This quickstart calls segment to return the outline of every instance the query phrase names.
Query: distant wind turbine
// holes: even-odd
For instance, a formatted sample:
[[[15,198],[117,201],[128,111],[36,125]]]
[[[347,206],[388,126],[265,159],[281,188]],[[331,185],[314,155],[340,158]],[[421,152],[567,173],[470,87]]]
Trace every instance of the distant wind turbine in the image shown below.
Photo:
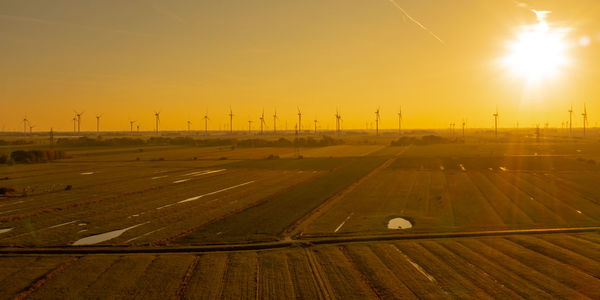
[[[229,115],[230,121],[230,133],[233,134],[233,116],[234,116],[232,112],[231,105],[230,107],[230,111],[228,117]]]
[[[298,108],[300,107],[297,107],[298,113],[298,131],[300,134],[302,129],[301,124],[302,114],[300,109]]]
[[[377,110],[375,112],[376,131],[376,135],[379,136],[379,130],[380,114],[380,110],[378,107]]]
[[[84,112],[85,111],[79,112],[75,111],[76,116],[77,120],[77,131],[78,135],[80,133],[81,117]]]
[[[583,121],[583,137],[587,136],[586,135],[586,126],[588,122],[588,116],[585,102],[584,104],[584,112],[582,113]]]
[[[263,107],[262,113],[259,119],[260,121],[260,135],[263,135],[263,128],[266,124],[265,125],[264,113],[264,109]]]
[[[99,133],[100,123],[100,118],[101,118],[103,114],[98,114],[96,115],[97,125],[97,133]]]
[[[74,116],[72,120],[73,120],[74,132],[75,133],[77,133],[77,116]]]
[[[401,131],[402,127],[401,125],[402,119],[402,108],[400,107],[398,114],[398,123],[399,121],[398,126],[399,124],[398,130],[398,134],[401,135]]]
[[[568,109],[569,115],[569,136],[572,136],[572,112],[573,114],[572,104],[569,110]]]
[[[336,115],[335,113],[336,121],[336,131],[338,136],[340,135],[341,129],[341,118],[342,118],[339,112],[339,109],[336,109]]]
[[[159,132],[160,115],[160,111],[155,111],[154,114],[155,118],[155,122],[156,126],[155,128],[155,132],[158,136]]]
[[[24,134],[27,135],[27,125],[29,121],[26,116],[23,118]]]
[[[136,121],[129,121],[130,123],[130,132],[132,136],[133,134],[133,125],[134,125]]]
[[[205,126],[205,135],[208,135],[207,126],[209,118],[207,114],[207,111],[204,116]]]
[[[495,123],[495,135],[497,138],[498,134],[498,116],[499,116],[498,112],[498,108],[496,106],[496,112],[493,114],[495,122],[494,125]]]
[[[277,121],[278,117],[276,108],[275,108],[273,117],[274,127],[274,135],[276,135],[277,131]]]

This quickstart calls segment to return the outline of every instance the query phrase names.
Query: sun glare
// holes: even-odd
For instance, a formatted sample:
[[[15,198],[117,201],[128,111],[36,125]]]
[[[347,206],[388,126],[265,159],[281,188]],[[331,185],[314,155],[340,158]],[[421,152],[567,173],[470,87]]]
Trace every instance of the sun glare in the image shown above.
[[[568,64],[569,60],[566,52],[567,48],[567,44],[564,39],[568,31],[566,28],[553,28],[546,22],[545,17],[550,12],[542,11],[534,11],[538,19],[538,24],[522,27],[515,40],[509,44],[509,54],[503,59],[503,63],[516,75],[525,78],[529,81],[538,81],[545,78],[549,78],[558,74],[564,66]]]

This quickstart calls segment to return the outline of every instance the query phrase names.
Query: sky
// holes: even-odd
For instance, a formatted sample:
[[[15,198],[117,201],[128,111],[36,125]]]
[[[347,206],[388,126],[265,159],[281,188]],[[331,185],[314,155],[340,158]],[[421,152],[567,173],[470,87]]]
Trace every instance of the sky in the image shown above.
[[[509,0],[254,0],[192,0],[156,1],[0,0],[0,130],[23,130],[23,117],[29,118],[34,131],[71,130],[74,111],[83,111],[82,130],[96,130],[95,114],[102,114],[101,130],[129,130],[129,121],[137,121],[141,130],[154,130],[154,111],[161,111],[161,130],[184,130],[189,119],[193,129],[204,129],[204,113],[210,117],[209,129],[226,129],[230,106],[234,115],[234,130],[246,130],[250,119],[255,130],[264,108],[268,129],[272,129],[274,109],[279,114],[278,128],[293,129],[297,121],[297,107],[303,112],[303,128],[313,127],[316,118],[320,129],[335,129],[335,113],[338,108],[344,120],[344,128],[363,128],[374,125],[375,111],[380,107],[382,128],[398,128],[398,110],[402,107],[404,128],[445,128],[452,122],[459,124],[465,118],[469,127],[489,128],[493,126],[493,114],[498,106],[500,127],[529,126],[547,123],[558,128],[568,117],[568,108],[573,105],[575,126],[582,126],[581,113],[586,102],[591,127],[600,120],[600,0],[513,1]],[[563,28],[568,63],[552,76],[535,82],[514,74],[502,62],[520,29],[539,22],[533,10],[552,12],[545,16],[550,27]]]

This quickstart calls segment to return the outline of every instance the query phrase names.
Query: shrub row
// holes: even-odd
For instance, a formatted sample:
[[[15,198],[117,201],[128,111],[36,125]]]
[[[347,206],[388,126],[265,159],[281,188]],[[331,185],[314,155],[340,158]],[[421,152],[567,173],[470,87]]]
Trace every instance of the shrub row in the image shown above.
[[[414,137],[404,136],[395,141],[392,141],[390,145],[395,146],[420,145],[446,144],[449,143],[455,143],[459,140],[452,140],[444,138],[439,136],[433,135],[427,135],[420,138]]]
[[[63,151],[47,150],[18,150],[13,152],[9,155],[11,160],[16,163],[35,163],[46,162],[67,157]],[[5,163],[8,162],[5,158]]]
[[[57,140],[57,144],[63,146],[117,146],[146,145],[171,145],[194,146],[204,147],[213,146],[253,147],[289,147],[293,146],[308,147],[318,147],[342,144],[343,140],[325,136],[321,137],[323,138],[317,139],[310,137],[302,137],[291,140],[282,138],[276,140],[258,139],[246,139],[240,140],[231,138],[219,139],[196,139],[189,137],[177,137],[173,138],[165,137],[152,137],[148,139],[134,138],[114,138],[108,139],[84,137],[76,138],[61,138]]]

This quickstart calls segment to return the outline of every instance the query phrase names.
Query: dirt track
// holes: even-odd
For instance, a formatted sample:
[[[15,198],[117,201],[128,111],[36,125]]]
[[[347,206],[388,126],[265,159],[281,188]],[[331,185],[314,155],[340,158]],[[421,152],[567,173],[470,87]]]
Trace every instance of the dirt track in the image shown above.
[[[195,253],[229,251],[254,250],[261,250],[300,246],[305,247],[312,245],[323,245],[347,243],[376,241],[419,240],[473,237],[500,236],[521,235],[553,234],[566,233],[600,232],[600,227],[577,227],[575,228],[558,228],[536,229],[508,230],[463,232],[420,234],[398,234],[376,235],[352,236],[337,236],[299,239],[288,239],[275,242],[257,243],[248,243],[213,245],[182,246],[140,247],[116,246],[107,246],[103,247],[95,246],[82,246],[42,248],[6,248],[0,249],[0,255],[27,254],[101,254],[154,253],[158,254],[169,253]]]

